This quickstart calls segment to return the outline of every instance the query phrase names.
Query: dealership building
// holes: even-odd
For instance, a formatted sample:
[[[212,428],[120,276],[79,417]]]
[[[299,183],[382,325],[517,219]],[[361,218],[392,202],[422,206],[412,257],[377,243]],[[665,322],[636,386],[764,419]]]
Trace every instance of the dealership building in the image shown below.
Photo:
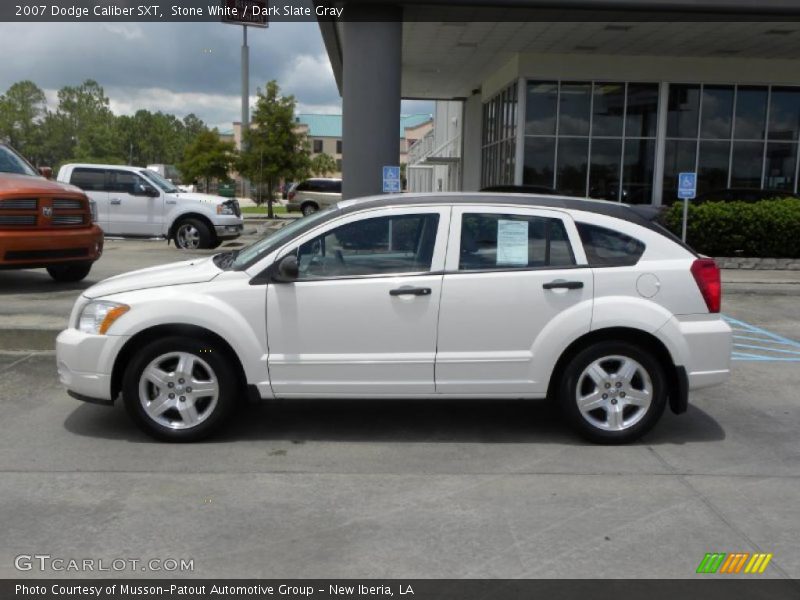
[[[469,191],[500,184],[525,184],[553,188],[565,194],[656,205],[675,198],[678,172],[697,171],[699,192],[728,188],[765,188],[797,192],[800,161],[800,3],[795,0],[687,0],[505,0],[501,3],[461,0],[386,2],[378,0],[343,5],[350,20],[318,22],[343,101],[344,196],[351,197],[381,192],[381,166],[398,164],[397,128],[401,98],[460,102],[460,114],[455,120],[449,107],[446,127],[458,120],[458,153],[448,141],[449,155],[458,157],[457,188]]]

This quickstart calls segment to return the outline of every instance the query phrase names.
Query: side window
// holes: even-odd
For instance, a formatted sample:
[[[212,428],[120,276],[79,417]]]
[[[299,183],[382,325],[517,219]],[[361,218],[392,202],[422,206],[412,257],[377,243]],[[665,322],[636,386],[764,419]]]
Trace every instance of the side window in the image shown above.
[[[130,194],[136,194],[136,186],[145,184],[144,180],[134,173],[126,171],[115,171],[109,171],[110,175],[109,191]]]
[[[459,270],[466,271],[491,269],[518,268],[564,267],[575,265],[575,260],[566,230],[563,223],[560,219],[512,214],[477,214],[469,213],[462,216]]]
[[[106,174],[105,170],[93,169],[77,168],[73,170],[70,179],[70,183],[85,191],[106,191]]]
[[[598,267],[631,266],[636,264],[643,254],[646,247],[644,243],[625,234],[601,227],[580,222],[576,223],[587,257],[590,266]]]
[[[309,184],[306,180],[296,185],[295,190],[296,191],[309,191]]]
[[[431,268],[439,218],[439,214],[415,214],[370,218],[342,225],[300,246],[297,251],[300,274],[299,280],[326,277],[345,277],[352,276],[426,272]]]

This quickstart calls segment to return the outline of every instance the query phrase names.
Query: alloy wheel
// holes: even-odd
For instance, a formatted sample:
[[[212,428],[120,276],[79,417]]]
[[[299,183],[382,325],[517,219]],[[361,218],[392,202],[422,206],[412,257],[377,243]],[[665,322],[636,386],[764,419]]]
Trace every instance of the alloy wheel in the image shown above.
[[[642,420],[647,413],[653,400],[654,389],[650,376],[645,368],[638,362],[629,357],[618,355],[610,355],[595,360],[586,367],[578,378],[575,399],[578,408],[583,418],[594,427],[607,431],[623,431],[632,427]]]
[[[208,363],[199,357],[188,352],[172,352],[158,357],[149,363],[142,372],[139,383],[139,399],[146,415],[155,422],[171,429],[190,429],[205,421],[214,411],[219,398],[219,383],[216,375]]]
[[[199,248],[200,242],[200,236],[199,232],[195,226],[189,223],[187,223],[180,226],[176,234],[177,244],[184,249],[195,249]]]

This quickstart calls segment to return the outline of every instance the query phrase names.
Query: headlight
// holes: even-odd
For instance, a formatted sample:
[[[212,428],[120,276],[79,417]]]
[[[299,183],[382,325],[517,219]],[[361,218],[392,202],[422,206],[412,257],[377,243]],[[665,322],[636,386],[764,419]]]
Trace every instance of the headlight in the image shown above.
[[[117,319],[130,310],[129,306],[124,304],[107,301],[95,301],[89,303],[82,311],[79,318],[78,329],[84,333],[104,335],[111,326]]]
[[[235,213],[233,206],[230,204],[226,203],[217,205],[217,214],[224,215],[234,215]]]

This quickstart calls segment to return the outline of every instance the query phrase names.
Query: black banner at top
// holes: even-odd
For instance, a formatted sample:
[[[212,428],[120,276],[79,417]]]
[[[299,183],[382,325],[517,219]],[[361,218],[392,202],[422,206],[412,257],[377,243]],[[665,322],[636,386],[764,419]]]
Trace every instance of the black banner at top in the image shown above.
[[[256,0],[155,0],[1,0],[0,5],[0,22],[201,22],[220,21],[264,27],[267,22],[294,21],[367,21],[398,20],[414,22],[559,22],[623,21],[628,22],[721,21],[800,21],[800,3],[795,0],[604,0],[406,0]]]

